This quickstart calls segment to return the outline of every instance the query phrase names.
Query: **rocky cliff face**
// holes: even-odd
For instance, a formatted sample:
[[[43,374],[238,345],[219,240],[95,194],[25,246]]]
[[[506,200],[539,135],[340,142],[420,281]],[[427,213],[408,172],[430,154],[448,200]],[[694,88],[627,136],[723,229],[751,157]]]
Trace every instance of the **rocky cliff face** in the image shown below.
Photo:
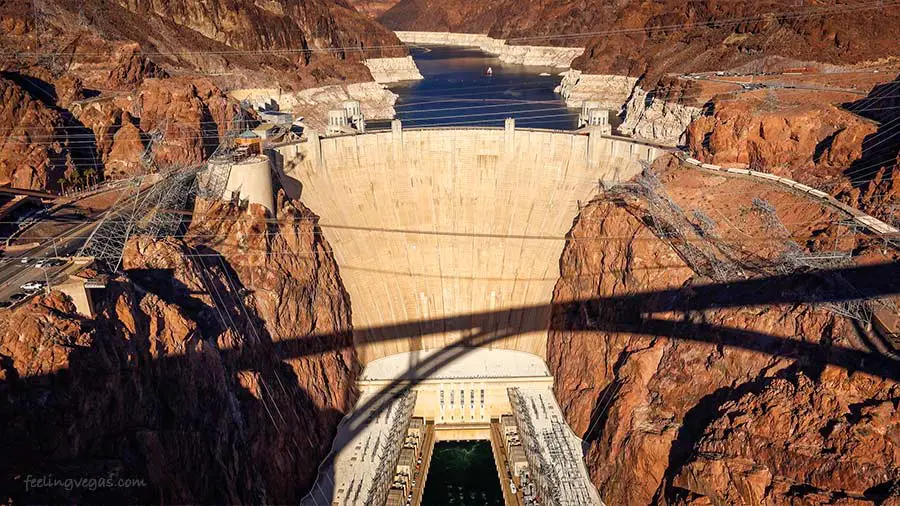
[[[750,101],[722,103],[712,115],[704,116],[689,126],[687,133],[687,145],[705,161],[720,164],[745,164],[757,170],[763,170],[786,177],[802,179],[819,174],[823,179],[840,175],[840,171],[862,156],[862,147],[865,137],[875,132],[875,126],[859,117],[833,106],[817,107],[801,106],[770,111],[761,110]]]
[[[376,19],[392,7],[397,4],[399,0],[349,0],[349,3],[360,12]]]
[[[75,167],[66,121],[54,108],[48,106],[27,90],[10,79],[0,78],[0,122],[5,130],[0,147],[0,183],[25,188],[58,188],[57,180]]]
[[[156,131],[164,136],[155,150],[155,161],[162,165],[186,165],[199,163],[214,152],[220,139],[232,126],[232,121],[239,110],[239,105],[227,97],[223,91],[209,81],[200,79],[155,79],[146,81],[132,107],[139,115],[139,125],[144,132]]]
[[[556,379],[556,394],[571,425],[590,444],[586,458],[593,480],[607,504],[879,504],[900,499],[900,445],[897,406],[900,385],[864,371],[849,372],[826,363],[831,345],[854,349],[860,344],[849,321],[819,307],[793,303],[704,308],[682,313],[656,309],[670,300],[689,301],[710,280],[685,261],[684,251],[659,238],[645,223],[645,202],[629,199],[593,202],[581,211],[560,263],[561,275],[553,297],[558,307],[549,336],[548,361]],[[778,214],[796,236],[833,235],[827,214],[814,226],[807,206],[804,221],[791,219],[799,204],[760,187],[748,188],[745,182],[678,173],[671,175],[665,184],[674,201],[689,213],[693,208],[723,224],[715,233],[720,247],[735,237],[764,235],[766,229],[750,209],[750,195],[759,195],[778,205]],[[776,259],[779,248],[755,248],[754,255]],[[744,296],[737,284],[717,301]],[[795,356],[791,343],[807,343],[812,350]],[[735,244],[729,258],[750,258]]]
[[[665,145],[673,146],[683,144],[687,127],[701,115],[701,109],[690,105],[686,105],[678,100],[668,100],[656,97],[654,92],[647,92],[642,87],[636,86],[624,107],[624,120],[619,129],[622,133],[638,138]]]
[[[896,504],[900,499],[897,485],[899,413],[897,385],[876,379],[849,375],[838,368],[827,367],[817,380],[801,374],[792,379],[776,379],[722,405],[715,418],[708,424],[690,456],[671,483],[680,490],[678,504],[779,504],[787,498],[812,504]]]
[[[56,291],[0,316],[2,446],[3,500],[26,503],[71,500],[96,502],[237,503],[297,503],[314,479],[318,462],[327,454],[336,425],[354,401],[353,382],[358,369],[351,345],[349,302],[341,286],[329,248],[316,232],[315,217],[301,205],[279,200],[280,224],[271,224],[259,207],[249,215],[223,204],[199,205],[205,223],[192,228],[185,239],[133,239],[128,245],[122,262],[127,275],[113,279],[108,288],[94,293],[99,313],[93,320],[77,316],[70,302]],[[124,488],[68,491],[59,487],[25,490],[25,475],[63,478],[117,477],[142,480],[141,484]]]
[[[477,3],[427,0],[402,0],[378,19],[393,29],[483,33],[501,39],[543,37],[513,43],[528,44],[574,45],[572,37],[555,40],[551,36],[603,32],[578,38],[579,46],[587,46],[587,51],[573,66],[588,73],[636,76],[648,75],[647,90],[667,72],[714,70],[735,66],[766,56],[776,55],[802,60],[842,63],[869,60],[896,53],[891,40],[896,40],[899,14],[889,6],[877,11],[846,10],[849,4],[833,0],[824,4],[787,6],[780,2],[734,2],[725,4],[711,0],[687,3],[675,1],[653,2],[630,0],[615,2],[561,2],[550,0],[485,0]],[[884,19],[886,24],[871,25],[872,16]],[[792,13],[791,16],[765,15],[770,12]],[[668,29],[672,25],[688,25],[684,28]],[[808,9],[813,15],[797,16]]]
[[[726,165],[745,165],[755,169],[791,178],[821,189],[889,223],[897,223],[898,218],[893,205],[900,195],[892,176],[896,171],[896,161],[900,151],[900,142],[893,136],[895,120],[891,95],[897,88],[897,80],[873,88],[868,97],[849,102],[851,95],[833,92],[796,91],[779,93],[771,90],[746,93],[737,98],[718,100],[708,108],[708,113],[691,123],[686,132],[686,144],[696,157],[707,162]]]
[[[13,84],[3,81],[5,110],[1,116],[3,147],[0,157],[0,179],[21,187],[60,190],[83,186],[101,179],[132,175],[147,170],[139,160],[153,135],[168,131],[166,142],[157,144],[156,160],[161,166],[198,163],[215,149],[238,105],[226,99],[222,89],[263,85],[295,90],[325,84],[370,81],[372,76],[362,62],[366,58],[407,56],[394,34],[340,0],[246,2],[235,0],[216,2],[137,0],[76,2],[68,0],[50,0],[35,4],[22,0],[5,2],[0,23],[6,29],[0,37],[0,50],[17,56],[0,62],[0,69]]]

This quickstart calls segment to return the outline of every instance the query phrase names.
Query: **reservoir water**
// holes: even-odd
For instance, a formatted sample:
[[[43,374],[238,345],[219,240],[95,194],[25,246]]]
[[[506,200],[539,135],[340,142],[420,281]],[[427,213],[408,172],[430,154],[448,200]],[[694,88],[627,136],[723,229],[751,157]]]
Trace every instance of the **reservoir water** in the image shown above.
[[[505,118],[514,117],[518,127],[558,129],[576,129],[578,111],[567,108],[559,95],[552,90],[560,83],[559,68],[528,66],[503,63],[497,58],[474,48],[434,46],[412,49],[411,54],[425,79],[391,86],[391,90],[399,96],[395,109],[404,126],[416,127],[433,126],[503,126]],[[490,67],[494,73],[486,77],[485,71]]]
[[[435,444],[422,502],[422,506],[469,506],[474,505],[503,506],[503,498],[497,471],[489,441],[467,441],[465,442],[439,442]]]

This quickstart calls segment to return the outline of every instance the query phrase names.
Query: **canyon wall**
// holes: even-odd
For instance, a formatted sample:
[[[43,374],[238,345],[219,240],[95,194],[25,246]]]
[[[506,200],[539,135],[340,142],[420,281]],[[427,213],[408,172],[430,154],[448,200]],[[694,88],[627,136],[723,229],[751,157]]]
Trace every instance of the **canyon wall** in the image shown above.
[[[279,198],[278,225],[257,206],[248,214],[225,203],[198,203],[197,216],[185,239],[131,239],[123,257],[124,273],[93,293],[98,315],[91,319],[78,316],[71,302],[58,292],[38,297],[12,311],[0,310],[0,442],[1,498],[16,503],[54,503],[72,501],[95,503],[297,503],[313,482],[318,464],[325,455],[340,419],[353,405],[358,364],[351,344],[349,300],[341,285],[330,249],[316,228],[315,217],[304,206]],[[26,475],[67,479],[111,477],[142,480],[133,487],[73,488],[52,487],[26,489]]]
[[[624,107],[624,121],[619,127],[620,132],[626,135],[656,143],[673,146],[683,144],[685,139],[685,131],[691,123],[701,115],[701,109],[678,101],[670,101],[656,97],[639,86],[636,86]]]
[[[864,119],[836,106],[813,107],[800,105],[776,111],[757,110],[752,102],[722,103],[713,114],[700,118],[691,125],[687,133],[687,144],[698,159],[715,164],[744,164],[756,170],[761,170],[785,177],[794,178],[806,183],[822,184],[862,156],[864,138],[877,132],[877,127]]]
[[[563,73],[561,82],[555,91],[561,95],[568,107],[579,108],[586,104],[614,111],[620,111],[628,101],[639,79],[626,76],[586,74],[578,70],[570,70]]]
[[[464,33],[404,31],[397,31],[396,34],[402,42],[410,44],[463,46],[476,47],[489,54],[497,55],[502,62],[514,64],[568,68],[573,60],[583,52],[583,48],[522,45],[509,45],[505,40],[495,39],[482,34]]]
[[[316,0],[301,3],[279,0],[257,3],[234,0],[210,3],[188,0],[166,1],[46,0],[37,5],[23,0],[9,0],[0,13],[0,23],[4,28],[0,48],[7,54],[17,54],[0,65],[5,110],[0,111],[4,134],[0,136],[0,181],[22,187],[60,191],[91,185],[100,180],[129,176],[149,170],[141,158],[151,139],[168,131],[166,142],[158,142],[155,162],[162,166],[197,163],[215,149],[237,104],[226,102],[221,90],[266,86],[291,90],[370,81],[371,73],[362,62],[369,57],[401,58],[409,54],[391,32],[342,1]],[[20,122],[27,114],[30,124]]]
[[[392,132],[327,138],[302,144],[281,148],[288,183],[322,219],[320,226],[332,247],[353,307],[354,338],[363,363],[391,354],[449,346],[462,340],[488,338],[485,346],[514,349],[544,356],[549,302],[566,233],[581,203],[589,200],[601,183],[626,180],[641,170],[639,161],[653,160],[662,152],[651,146],[592,135],[508,129],[401,129],[398,121]]]
[[[58,181],[67,172],[75,169],[74,143],[68,134],[67,123],[58,111],[42,102],[16,82],[0,77],[0,122],[3,126],[4,134],[0,139],[0,184],[9,184],[15,187],[40,189],[45,188],[53,190],[60,187]]]
[[[402,0],[378,18],[393,30],[423,30],[445,32],[480,33],[495,39],[509,40],[514,43],[560,46],[573,45],[586,46],[585,53],[573,62],[573,67],[591,74],[643,76],[648,92],[666,73],[717,70],[734,67],[775,55],[802,61],[815,61],[839,64],[871,61],[896,54],[900,12],[887,5],[854,5],[834,0],[813,5],[789,6],[777,1],[723,3],[713,0],[686,3],[675,0],[652,2],[629,0],[617,2],[560,2],[552,0],[482,0],[475,2],[460,2],[453,0]],[[742,23],[719,23],[723,19],[740,19]],[[883,23],[872,24],[870,19],[882,19]],[[808,10],[816,15],[796,15]],[[794,13],[789,16],[778,16],[780,12]]]
[[[685,312],[660,309],[670,300],[688,303],[710,283],[709,276],[684,260],[684,251],[657,237],[647,223],[646,202],[629,197],[597,199],[581,210],[560,262],[560,279],[554,291],[555,310],[548,339],[548,362],[556,380],[556,394],[571,426],[589,445],[586,458],[593,480],[607,504],[893,504],[899,499],[900,443],[895,434],[900,426],[897,407],[900,386],[882,370],[867,368],[864,362],[851,371],[827,363],[832,346],[866,351],[850,320],[817,306],[789,302],[699,308]],[[807,204],[801,211],[795,197],[755,183],[679,171],[664,177],[665,190],[688,213],[695,209],[723,224],[715,231],[718,247],[734,261],[778,257],[779,246],[761,242],[750,252],[736,243],[729,249],[722,246],[738,238],[771,236],[771,232],[750,209],[753,196],[773,202],[782,221],[798,236],[835,234],[831,211]],[[739,284],[725,285],[716,301],[746,296]],[[796,343],[809,343],[811,351],[799,354],[787,351]],[[768,293],[764,283],[751,289],[758,295]],[[687,239],[694,245],[699,238],[692,231]],[[814,289],[796,284],[794,290]]]

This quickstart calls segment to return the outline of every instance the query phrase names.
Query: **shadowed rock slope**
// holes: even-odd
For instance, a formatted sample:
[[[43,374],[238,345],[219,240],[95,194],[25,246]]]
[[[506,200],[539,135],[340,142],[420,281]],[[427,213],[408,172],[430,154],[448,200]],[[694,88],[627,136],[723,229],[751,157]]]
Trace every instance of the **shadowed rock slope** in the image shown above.
[[[312,483],[318,463],[327,453],[337,422],[352,406],[357,363],[351,344],[349,301],[343,291],[329,247],[316,232],[315,217],[301,205],[279,201],[280,224],[271,224],[259,207],[247,214],[224,204],[198,205],[205,224],[192,228],[185,239],[133,239],[127,246],[123,263],[126,274],[112,279],[107,289],[97,292],[98,315],[94,318],[79,317],[66,297],[54,291],[10,312],[0,312],[0,398],[3,500],[24,503],[61,501],[199,503],[297,503]],[[143,486],[97,490],[49,488],[25,491],[23,477],[53,474],[65,478],[118,476],[143,480]],[[307,356],[304,351],[312,347],[334,350]]]

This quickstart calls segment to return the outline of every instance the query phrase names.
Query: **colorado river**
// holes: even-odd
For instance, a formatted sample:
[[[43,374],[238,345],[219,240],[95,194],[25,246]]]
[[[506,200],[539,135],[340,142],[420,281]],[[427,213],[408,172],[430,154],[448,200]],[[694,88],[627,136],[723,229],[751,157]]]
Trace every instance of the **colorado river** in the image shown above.
[[[424,80],[391,86],[391,90],[400,96],[396,105],[397,117],[410,127],[436,126],[502,126],[506,117],[514,117],[519,127],[558,129],[573,129],[577,127],[577,111],[567,109],[560,96],[553,91],[560,81],[559,68],[527,66],[503,63],[497,58],[474,48],[435,46],[427,48],[414,48],[411,52]],[[486,77],[485,71],[490,67],[494,73]]]
[[[423,506],[483,505],[503,505],[503,497],[489,441],[471,441],[469,442],[440,442],[435,445],[422,503]]]

